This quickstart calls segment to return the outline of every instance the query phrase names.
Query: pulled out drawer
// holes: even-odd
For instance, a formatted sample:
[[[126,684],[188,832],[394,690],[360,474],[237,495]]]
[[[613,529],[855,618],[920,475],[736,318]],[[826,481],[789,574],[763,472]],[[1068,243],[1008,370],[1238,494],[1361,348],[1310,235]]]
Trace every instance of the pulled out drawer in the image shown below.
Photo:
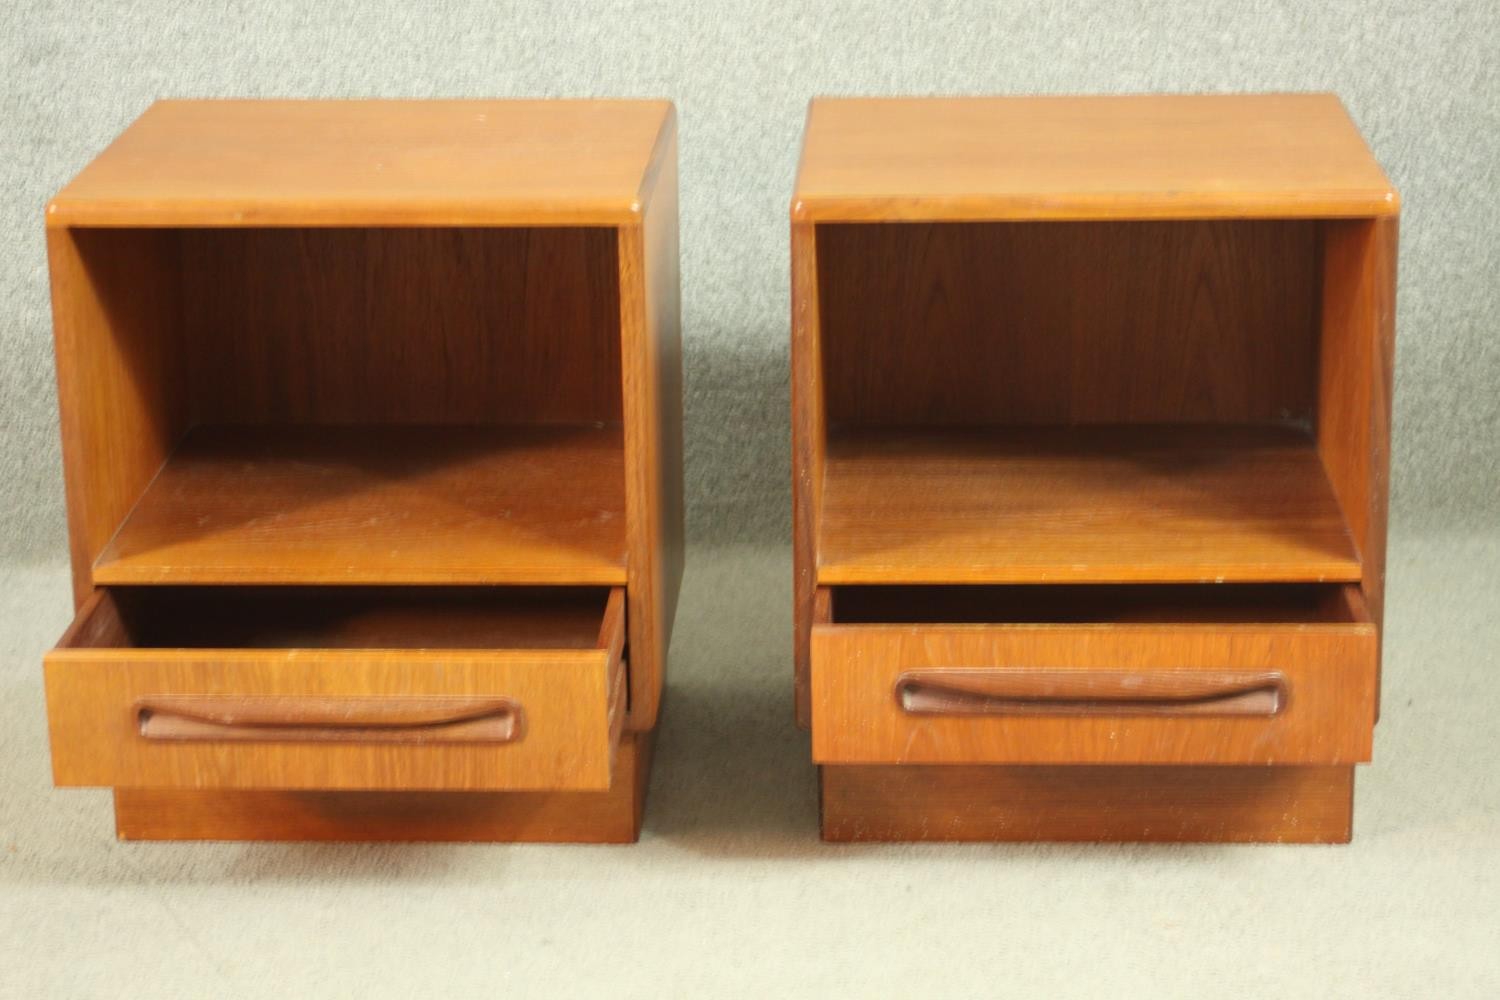
[[[348,588],[133,587],[98,590],[44,662],[55,783],[125,787],[369,790],[601,790],[609,788],[625,710],[625,596],[622,588]]]
[[[1357,586],[1348,585],[857,587],[823,589],[810,645],[814,760],[829,764],[950,763],[1023,764],[1347,764],[1370,759],[1374,715],[1377,635]]]

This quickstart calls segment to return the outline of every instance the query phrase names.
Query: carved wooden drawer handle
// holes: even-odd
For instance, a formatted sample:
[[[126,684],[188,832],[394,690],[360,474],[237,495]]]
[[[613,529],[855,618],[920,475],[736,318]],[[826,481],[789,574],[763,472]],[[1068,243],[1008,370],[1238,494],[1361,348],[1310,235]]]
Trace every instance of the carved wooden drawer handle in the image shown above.
[[[490,697],[377,697],[164,695],[142,698],[134,705],[141,737],[161,741],[252,742],[398,743],[510,743],[522,738],[524,713],[519,705],[509,699]]]
[[[925,715],[1161,715],[1274,716],[1284,710],[1289,694],[1284,676],[1276,672],[1114,671],[1034,669],[962,669],[940,668],[909,671],[898,676],[894,691],[898,705],[908,714]]]

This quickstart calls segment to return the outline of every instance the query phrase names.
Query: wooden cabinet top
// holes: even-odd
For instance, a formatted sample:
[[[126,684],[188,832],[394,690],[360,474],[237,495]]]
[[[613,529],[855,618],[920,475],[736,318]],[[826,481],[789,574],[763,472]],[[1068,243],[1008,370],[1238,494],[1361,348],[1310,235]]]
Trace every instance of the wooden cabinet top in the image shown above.
[[[155,103],[55,197],[46,210],[50,226],[382,226],[618,225],[638,219],[657,165],[671,147],[674,107],[667,101],[581,100],[298,101],[171,100]]]
[[[811,103],[793,208],[793,219],[811,222],[1226,218],[1369,217],[1396,214],[1399,198],[1337,97],[1330,94],[1266,94],[1069,97],[984,97],[815,100]]]

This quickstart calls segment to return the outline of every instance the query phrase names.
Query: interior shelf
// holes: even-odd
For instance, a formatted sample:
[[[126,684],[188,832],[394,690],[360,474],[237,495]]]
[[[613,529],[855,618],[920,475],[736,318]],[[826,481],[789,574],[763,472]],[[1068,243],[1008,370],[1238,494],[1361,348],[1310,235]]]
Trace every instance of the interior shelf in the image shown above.
[[[93,579],[100,584],[536,584],[623,585],[626,580],[623,439],[619,426],[381,427],[211,426],[194,429],[181,443],[97,560]]]
[[[1362,566],[1313,441],[1305,431],[1275,427],[1119,425],[1100,427],[1035,427],[830,430],[818,546],[817,580],[822,585],[984,583],[1279,582],[1358,581]]]

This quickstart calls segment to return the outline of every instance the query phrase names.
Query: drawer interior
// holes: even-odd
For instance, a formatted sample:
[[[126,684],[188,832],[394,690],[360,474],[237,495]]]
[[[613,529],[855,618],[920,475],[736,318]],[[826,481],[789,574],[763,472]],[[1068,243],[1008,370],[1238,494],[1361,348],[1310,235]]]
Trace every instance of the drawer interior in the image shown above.
[[[217,649],[535,649],[586,650],[598,648],[610,588],[420,587],[166,587],[110,587],[94,613],[83,617],[58,646],[64,648]]]
[[[1357,587],[1343,584],[1296,584],[1276,585],[1220,584],[1216,585],[854,586],[828,588],[828,624],[1231,624],[1360,624],[1370,620]]]

